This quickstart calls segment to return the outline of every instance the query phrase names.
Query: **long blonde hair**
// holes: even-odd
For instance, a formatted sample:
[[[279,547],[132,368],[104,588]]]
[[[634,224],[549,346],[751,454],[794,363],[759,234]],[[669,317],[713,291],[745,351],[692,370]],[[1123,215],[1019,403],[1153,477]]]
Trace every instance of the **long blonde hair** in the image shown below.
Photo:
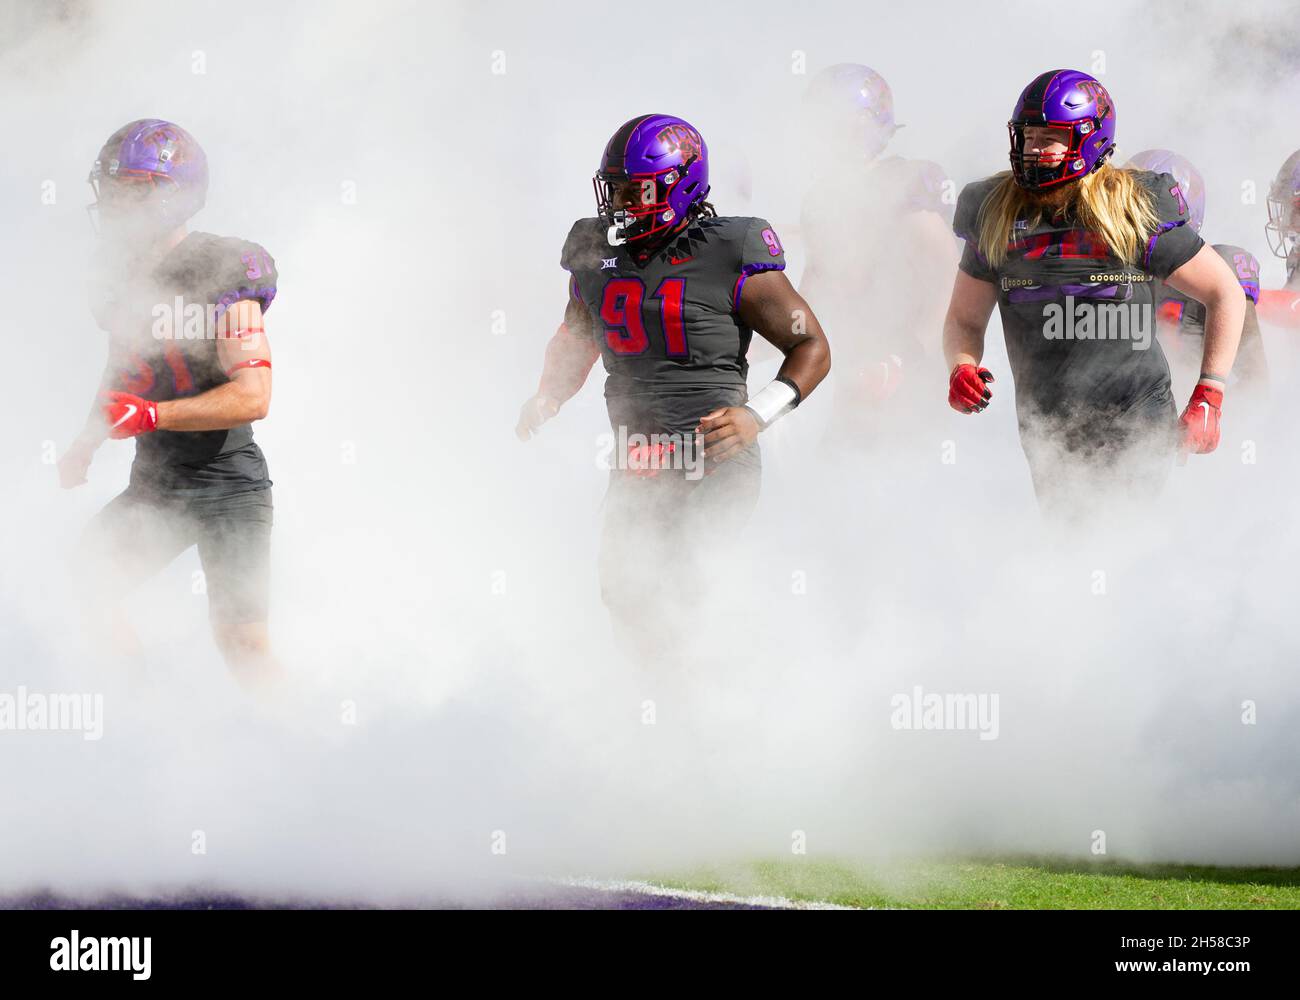
[[[1062,207],[1065,216],[1104,240],[1113,254],[1130,267],[1136,266],[1145,244],[1160,226],[1150,194],[1136,179],[1133,171],[1107,164],[1069,185],[1069,196]],[[1049,208],[1031,199],[1030,194],[1017,185],[1009,171],[999,175],[1001,179],[984,202],[979,215],[979,249],[991,266],[996,268],[1006,261],[1008,242],[1013,238],[1013,224],[1023,217],[1031,230],[1042,222]]]

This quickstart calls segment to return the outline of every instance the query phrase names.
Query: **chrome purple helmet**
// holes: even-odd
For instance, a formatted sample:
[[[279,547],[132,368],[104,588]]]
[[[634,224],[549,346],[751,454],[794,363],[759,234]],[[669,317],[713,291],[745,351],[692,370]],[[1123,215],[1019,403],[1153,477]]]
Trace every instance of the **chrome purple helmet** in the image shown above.
[[[1039,190],[1082,177],[1101,166],[1114,151],[1116,124],[1115,108],[1105,87],[1092,76],[1076,70],[1058,69],[1041,74],[1028,85],[1019,97],[1008,125],[1010,140],[1010,161],[1015,180],[1023,188]],[[1068,149],[1062,153],[1026,152],[1025,129],[1031,127],[1063,128],[1069,132]]]
[[[892,91],[882,76],[868,66],[857,64],[837,64],[822,70],[811,80],[803,100],[805,116],[813,119],[820,132],[829,133],[833,144],[839,145],[841,140],[862,151],[868,159],[879,156],[899,127],[895,122]]]
[[[99,210],[132,205],[150,213],[161,226],[181,225],[204,206],[208,185],[208,168],[206,156],[194,137],[176,124],[156,119],[144,119],[131,122],[118,129],[105,143],[97,157],[89,177]]]
[[[1169,174],[1174,177],[1188,205],[1189,223],[1194,230],[1199,232],[1202,226],[1206,204],[1205,186],[1202,176],[1195,166],[1184,157],[1171,151],[1162,149],[1150,149],[1134,154],[1124,165],[1128,168]]]
[[[1266,232],[1272,252],[1279,257],[1288,258],[1300,248],[1300,149],[1289,156],[1280,169],[1270,188],[1267,200],[1269,221],[1266,225]]]
[[[599,215],[610,223],[609,244],[637,243],[644,248],[676,229],[709,194],[708,151],[700,132],[682,119],[668,114],[641,115],[622,125],[608,142],[594,182]]]

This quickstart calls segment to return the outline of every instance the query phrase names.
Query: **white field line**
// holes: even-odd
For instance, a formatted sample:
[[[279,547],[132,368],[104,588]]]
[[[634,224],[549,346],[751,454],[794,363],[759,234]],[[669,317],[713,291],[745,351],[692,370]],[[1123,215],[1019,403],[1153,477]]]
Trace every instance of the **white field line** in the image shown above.
[[[706,903],[725,903],[779,909],[814,910],[852,910],[857,908],[821,901],[793,900],[785,897],[764,895],[745,896],[727,893],[674,888],[636,880],[604,880],[586,877],[553,878],[554,884],[583,889],[614,893],[628,893]]]

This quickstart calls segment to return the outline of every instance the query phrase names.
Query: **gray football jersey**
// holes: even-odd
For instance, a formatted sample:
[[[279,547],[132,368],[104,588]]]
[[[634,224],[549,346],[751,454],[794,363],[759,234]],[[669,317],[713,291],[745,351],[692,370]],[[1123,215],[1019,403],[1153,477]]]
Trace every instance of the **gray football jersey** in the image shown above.
[[[199,394],[229,381],[218,359],[213,322],[240,299],[257,300],[265,312],[277,294],[278,274],[274,259],[257,243],[192,231],[151,270],[114,256],[106,246],[97,258],[91,276],[91,305],[97,324],[109,334],[115,388],[158,402]],[[154,492],[193,495],[221,495],[269,485],[265,460],[253,439],[252,425],[245,424],[220,431],[160,431],[136,437],[131,485]],[[197,307],[204,320],[193,333],[160,339],[153,330],[156,309],[173,310],[178,304],[185,308]]]
[[[575,222],[563,247],[561,265],[571,273],[570,295],[588,309],[607,375],[605,391],[612,427],[628,427],[628,432],[690,434],[702,416],[717,407],[742,405],[746,399],[747,352],[753,332],[739,318],[740,294],[747,276],[766,270],[784,270],[785,260],[781,242],[769,223],[754,217],[698,218],[666,246],[640,265],[626,246],[609,246],[606,223],[594,217]]]
[[[1007,245],[1007,258],[994,268],[979,250],[980,209],[1005,174],[972,183],[960,193],[953,230],[967,242],[959,267],[968,274],[998,286],[1000,311],[1020,414],[1091,414],[1106,421],[1133,413],[1157,413],[1171,397],[1169,368],[1155,336],[1156,279],[1163,279],[1193,257],[1204,243],[1189,224],[1188,206],[1172,175],[1135,170],[1135,179],[1148,191],[1158,222],[1134,266],[1124,265],[1097,234],[1066,218],[1045,219],[1030,229],[1027,220],[1019,220]]]

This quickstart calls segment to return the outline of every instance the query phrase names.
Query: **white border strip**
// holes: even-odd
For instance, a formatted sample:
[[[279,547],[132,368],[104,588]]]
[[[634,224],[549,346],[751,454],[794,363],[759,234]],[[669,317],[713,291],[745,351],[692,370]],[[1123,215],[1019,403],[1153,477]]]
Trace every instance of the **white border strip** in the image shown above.
[[[677,899],[703,903],[725,903],[776,909],[815,910],[852,910],[857,908],[821,901],[793,900],[785,897],[762,895],[748,896],[726,893],[674,888],[637,880],[603,880],[586,877],[551,879],[555,884],[576,888],[614,893],[619,892]]]

